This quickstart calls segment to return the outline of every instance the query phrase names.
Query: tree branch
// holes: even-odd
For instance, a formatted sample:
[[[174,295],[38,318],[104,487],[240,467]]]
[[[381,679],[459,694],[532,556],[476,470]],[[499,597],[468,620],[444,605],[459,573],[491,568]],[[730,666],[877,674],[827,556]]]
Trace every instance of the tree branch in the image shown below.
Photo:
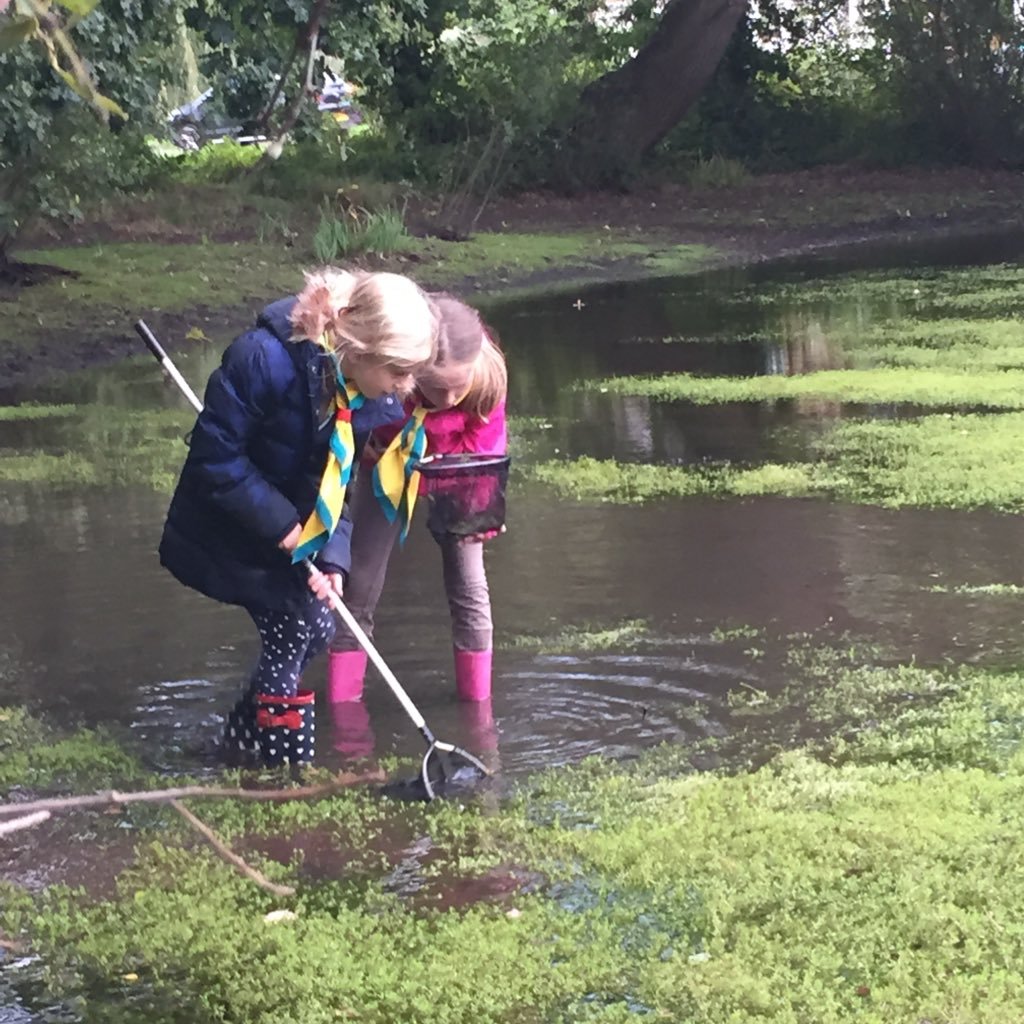
[[[363,773],[342,772],[328,783],[312,786],[270,790],[254,790],[231,787],[214,787],[192,786],[124,793],[114,790],[93,794],[50,798],[27,802],[0,804],[0,815],[16,814],[23,815],[41,811],[49,812],[91,807],[116,806],[137,802],[150,803],[167,802],[182,798],[222,798],[271,802],[279,802],[320,797],[350,786],[371,781],[383,781],[385,777],[381,771]]]
[[[270,893],[277,896],[290,896],[296,894],[294,887],[275,883],[266,878],[261,872],[247,864],[242,858],[228,847],[216,834],[177,799],[172,799],[170,803],[174,810],[191,826],[202,835],[221,858],[233,866],[242,874]]]
[[[37,825],[47,820],[51,817],[51,812],[47,810],[42,810],[20,817],[12,819],[8,819],[0,823],[0,836]]]
[[[312,85],[313,70],[320,29],[328,8],[330,0],[316,0],[308,20],[296,42],[303,41],[306,49],[306,58],[303,82],[283,114],[281,124],[277,129],[272,140],[260,159],[253,167],[253,172],[280,157],[285,140],[297,121],[303,105],[308,100]]]

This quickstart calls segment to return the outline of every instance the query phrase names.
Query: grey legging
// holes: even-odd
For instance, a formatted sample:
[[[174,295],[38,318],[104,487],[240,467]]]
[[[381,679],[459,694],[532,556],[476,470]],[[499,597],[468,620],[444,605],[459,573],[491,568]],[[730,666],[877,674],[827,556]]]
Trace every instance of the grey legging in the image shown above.
[[[372,637],[375,612],[383,587],[392,550],[399,533],[399,523],[388,523],[374,495],[369,471],[361,468],[352,495],[351,511],[353,524],[351,568],[343,597],[361,627]],[[451,536],[440,541],[445,589],[451,615],[453,644],[461,650],[473,651],[491,650],[493,629],[489,591],[484,565],[484,544],[480,542],[461,542]],[[356,649],[357,642],[340,622],[332,647],[337,650]]]

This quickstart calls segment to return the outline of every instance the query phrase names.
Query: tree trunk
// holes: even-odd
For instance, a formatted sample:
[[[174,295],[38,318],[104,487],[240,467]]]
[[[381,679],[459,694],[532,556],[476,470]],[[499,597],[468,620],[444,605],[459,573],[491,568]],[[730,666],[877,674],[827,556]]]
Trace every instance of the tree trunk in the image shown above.
[[[289,65],[304,47],[306,59],[303,81],[292,98],[283,115],[281,121],[268,146],[253,169],[254,171],[279,158],[289,134],[297,121],[303,107],[309,100],[313,91],[313,72],[315,56],[318,44],[320,28],[326,15],[330,0],[316,0],[307,23],[300,31]]]
[[[747,0],[670,0],[652,36],[627,64],[591,83],[581,94],[579,110],[568,141],[570,164],[586,179],[594,180],[595,174],[605,183],[616,179],[663,138],[679,122],[700,95],[716,69],[747,4]]]

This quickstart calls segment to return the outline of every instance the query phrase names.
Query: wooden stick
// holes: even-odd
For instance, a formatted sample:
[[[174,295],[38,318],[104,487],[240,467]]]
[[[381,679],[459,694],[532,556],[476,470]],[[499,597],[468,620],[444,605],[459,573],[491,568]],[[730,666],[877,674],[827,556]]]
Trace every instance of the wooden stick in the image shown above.
[[[0,823],[0,835],[4,835],[40,824],[51,817],[51,812],[48,810],[40,810],[33,813],[20,817],[12,819],[8,819]]]
[[[138,802],[166,802],[182,798],[218,798],[278,802],[319,797],[356,784],[385,781],[384,773],[379,770],[365,773],[342,772],[330,782],[314,786],[287,789],[257,790],[227,787],[190,786],[137,792],[121,792],[113,790],[94,794],[51,798],[25,802],[0,804],[0,815],[32,813],[38,811],[59,811],[85,807],[114,806]]]
[[[220,857],[266,891],[277,896],[293,896],[296,891],[293,887],[272,882],[256,869],[247,864],[240,856],[233,851],[204,823],[190,811],[178,799],[171,799],[170,803],[174,810],[180,815],[197,831],[204,837]]]

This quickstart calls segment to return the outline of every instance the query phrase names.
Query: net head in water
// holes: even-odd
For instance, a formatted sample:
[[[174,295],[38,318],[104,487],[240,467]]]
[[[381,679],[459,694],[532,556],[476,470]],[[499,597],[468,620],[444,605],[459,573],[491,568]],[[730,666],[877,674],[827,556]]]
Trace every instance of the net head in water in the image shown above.
[[[385,784],[382,789],[384,795],[394,799],[412,802],[428,802],[435,798],[447,798],[467,796],[476,791],[491,778],[490,773],[470,763],[459,763],[447,774],[437,770],[430,770],[429,786],[422,772],[417,775],[403,779],[396,779]]]

